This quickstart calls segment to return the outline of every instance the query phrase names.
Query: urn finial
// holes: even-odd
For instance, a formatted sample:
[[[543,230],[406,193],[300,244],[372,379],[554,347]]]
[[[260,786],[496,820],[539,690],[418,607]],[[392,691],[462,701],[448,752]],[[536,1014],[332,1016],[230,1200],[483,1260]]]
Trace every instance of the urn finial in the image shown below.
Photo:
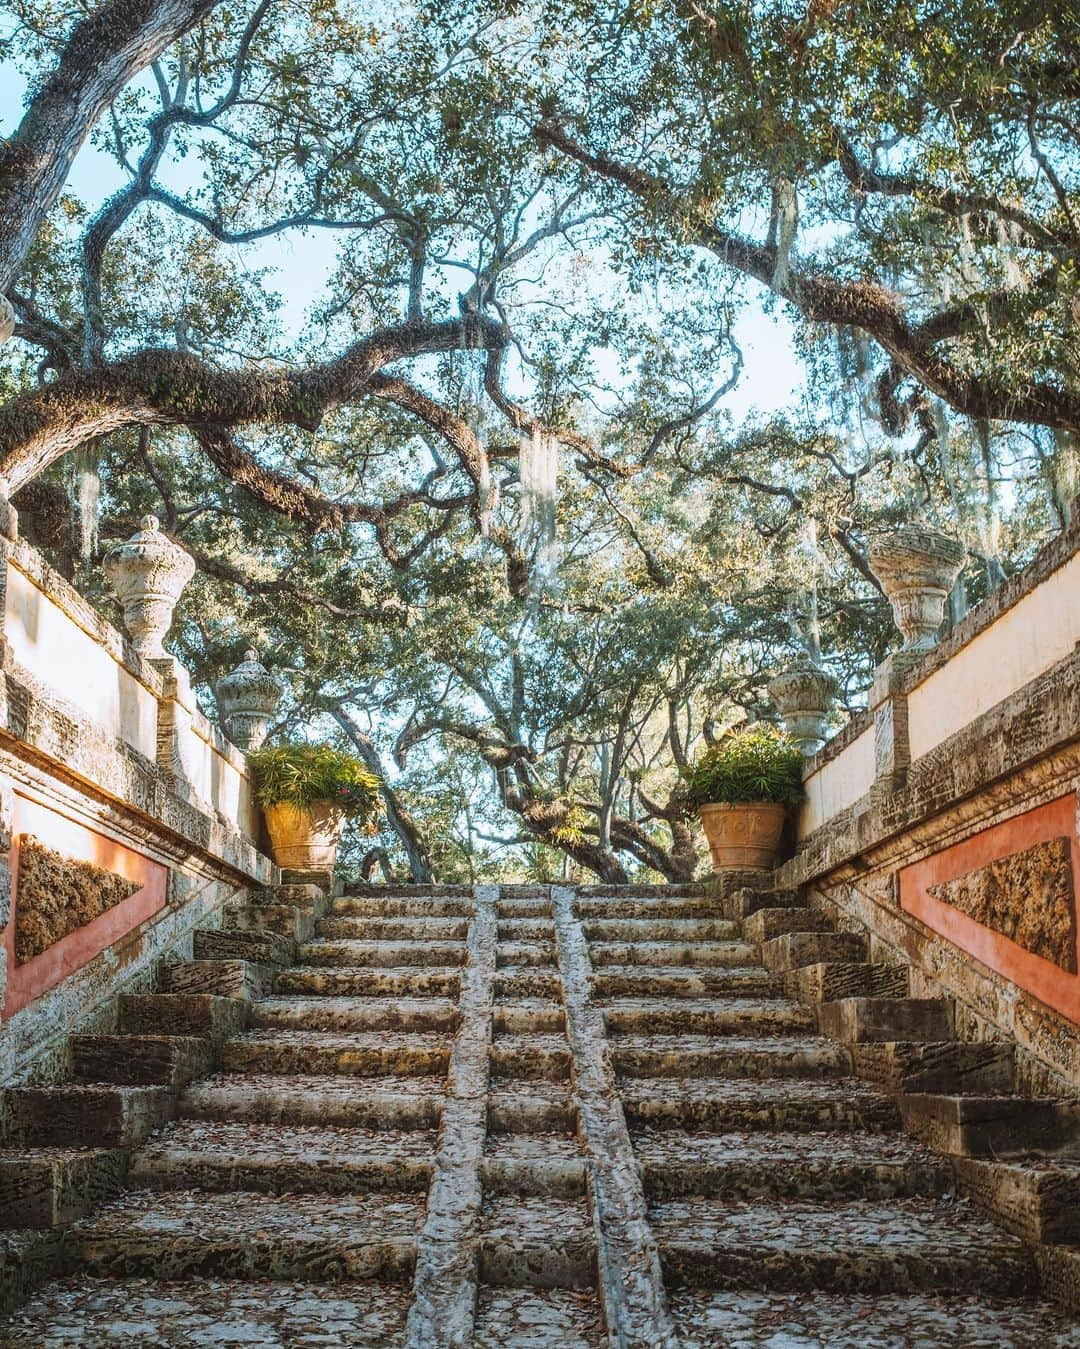
[[[171,624],[173,612],[183,590],[194,574],[195,562],[185,549],[161,533],[157,517],[148,513],[140,519],[140,529],[127,540],[113,547],[103,558],[103,567],[123,608],[125,625],[139,654],[150,659],[162,659],[167,655],[162,644]]]
[[[230,741],[245,753],[254,751],[263,744],[283,692],[280,682],[262,665],[254,648],[247,648],[240,664],[218,682],[215,689],[223,730]]]
[[[934,647],[943,619],[946,600],[963,566],[966,550],[959,542],[935,529],[910,523],[883,536],[869,549],[868,562],[891,604],[895,623],[904,638],[904,651],[920,651]]]
[[[826,737],[826,724],[830,707],[837,688],[836,680],[807,657],[797,664],[773,677],[768,684],[768,691],[780,714],[784,729],[798,744],[804,755],[809,756],[822,747]]]

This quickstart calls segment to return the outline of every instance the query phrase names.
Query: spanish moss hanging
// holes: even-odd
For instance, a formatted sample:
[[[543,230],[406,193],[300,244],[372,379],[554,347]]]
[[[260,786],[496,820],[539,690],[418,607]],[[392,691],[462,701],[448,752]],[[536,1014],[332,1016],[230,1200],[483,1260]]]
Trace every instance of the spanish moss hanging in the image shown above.
[[[530,564],[530,592],[535,594],[548,590],[554,585],[558,559],[558,548],[556,526],[558,482],[558,440],[535,424],[522,433],[519,454],[519,473],[521,489],[519,521],[521,547]]]

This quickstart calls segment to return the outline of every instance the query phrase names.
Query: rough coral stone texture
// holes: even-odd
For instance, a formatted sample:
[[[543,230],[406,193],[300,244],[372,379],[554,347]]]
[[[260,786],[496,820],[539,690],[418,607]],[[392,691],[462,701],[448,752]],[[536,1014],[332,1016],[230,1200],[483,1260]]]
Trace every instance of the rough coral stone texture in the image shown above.
[[[992,862],[977,871],[928,887],[929,895],[1012,940],[1016,944],[1070,972],[1076,973],[1076,918],[1070,840],[1062,836]]]
[[[47,847],[30,834],[20,838],[15,926],[15,959],[17,965],[25,964],[66,936],[89,923],[111,908],[129,898],[141,888],[139,884],[89,862],[68,858]]]

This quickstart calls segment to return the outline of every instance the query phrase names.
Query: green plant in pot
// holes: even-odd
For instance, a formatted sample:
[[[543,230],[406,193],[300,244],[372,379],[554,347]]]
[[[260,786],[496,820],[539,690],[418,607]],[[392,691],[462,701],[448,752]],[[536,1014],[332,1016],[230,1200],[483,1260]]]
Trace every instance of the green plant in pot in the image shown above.
[[[803,798],[801,775],[804,760],[797,743],[769,723],[759,722],[735,728],[705,750],[685,772],[681,797],[688,811],[697,810],[716,870],[769,870],[775,865],[787,809]]]
[[[340,839],[346,821],[353,820],[372,833],[381,809],[379,790],[380,779],[356,757],[325,744],[294,743],[260,749],[246,757],[254,776],[256,798],[263,808],[275,860],[283,868],[305,871],[332,872]]]

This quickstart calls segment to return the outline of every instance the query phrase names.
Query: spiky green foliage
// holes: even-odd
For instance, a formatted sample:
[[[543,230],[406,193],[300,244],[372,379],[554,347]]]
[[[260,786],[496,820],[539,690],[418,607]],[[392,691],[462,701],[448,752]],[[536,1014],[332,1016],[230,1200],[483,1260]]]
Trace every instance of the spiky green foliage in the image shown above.
[[[261,749],[247,757],[255,775],[257,800],[263,805],[286,803],[298,806],[309,806],[318,801],[331,800],[346,817],[363,825],[373,824],[380,813],[379,778],[354,756],[323,744],[288,744]]]
[[[755,724],[734,729],[704,752],[685,772],[684,800],[689,809],[710,803],[772,802],[793,806],[802,796],[801,774],[803,759],[798,747],[785,735],[767,723]]]

